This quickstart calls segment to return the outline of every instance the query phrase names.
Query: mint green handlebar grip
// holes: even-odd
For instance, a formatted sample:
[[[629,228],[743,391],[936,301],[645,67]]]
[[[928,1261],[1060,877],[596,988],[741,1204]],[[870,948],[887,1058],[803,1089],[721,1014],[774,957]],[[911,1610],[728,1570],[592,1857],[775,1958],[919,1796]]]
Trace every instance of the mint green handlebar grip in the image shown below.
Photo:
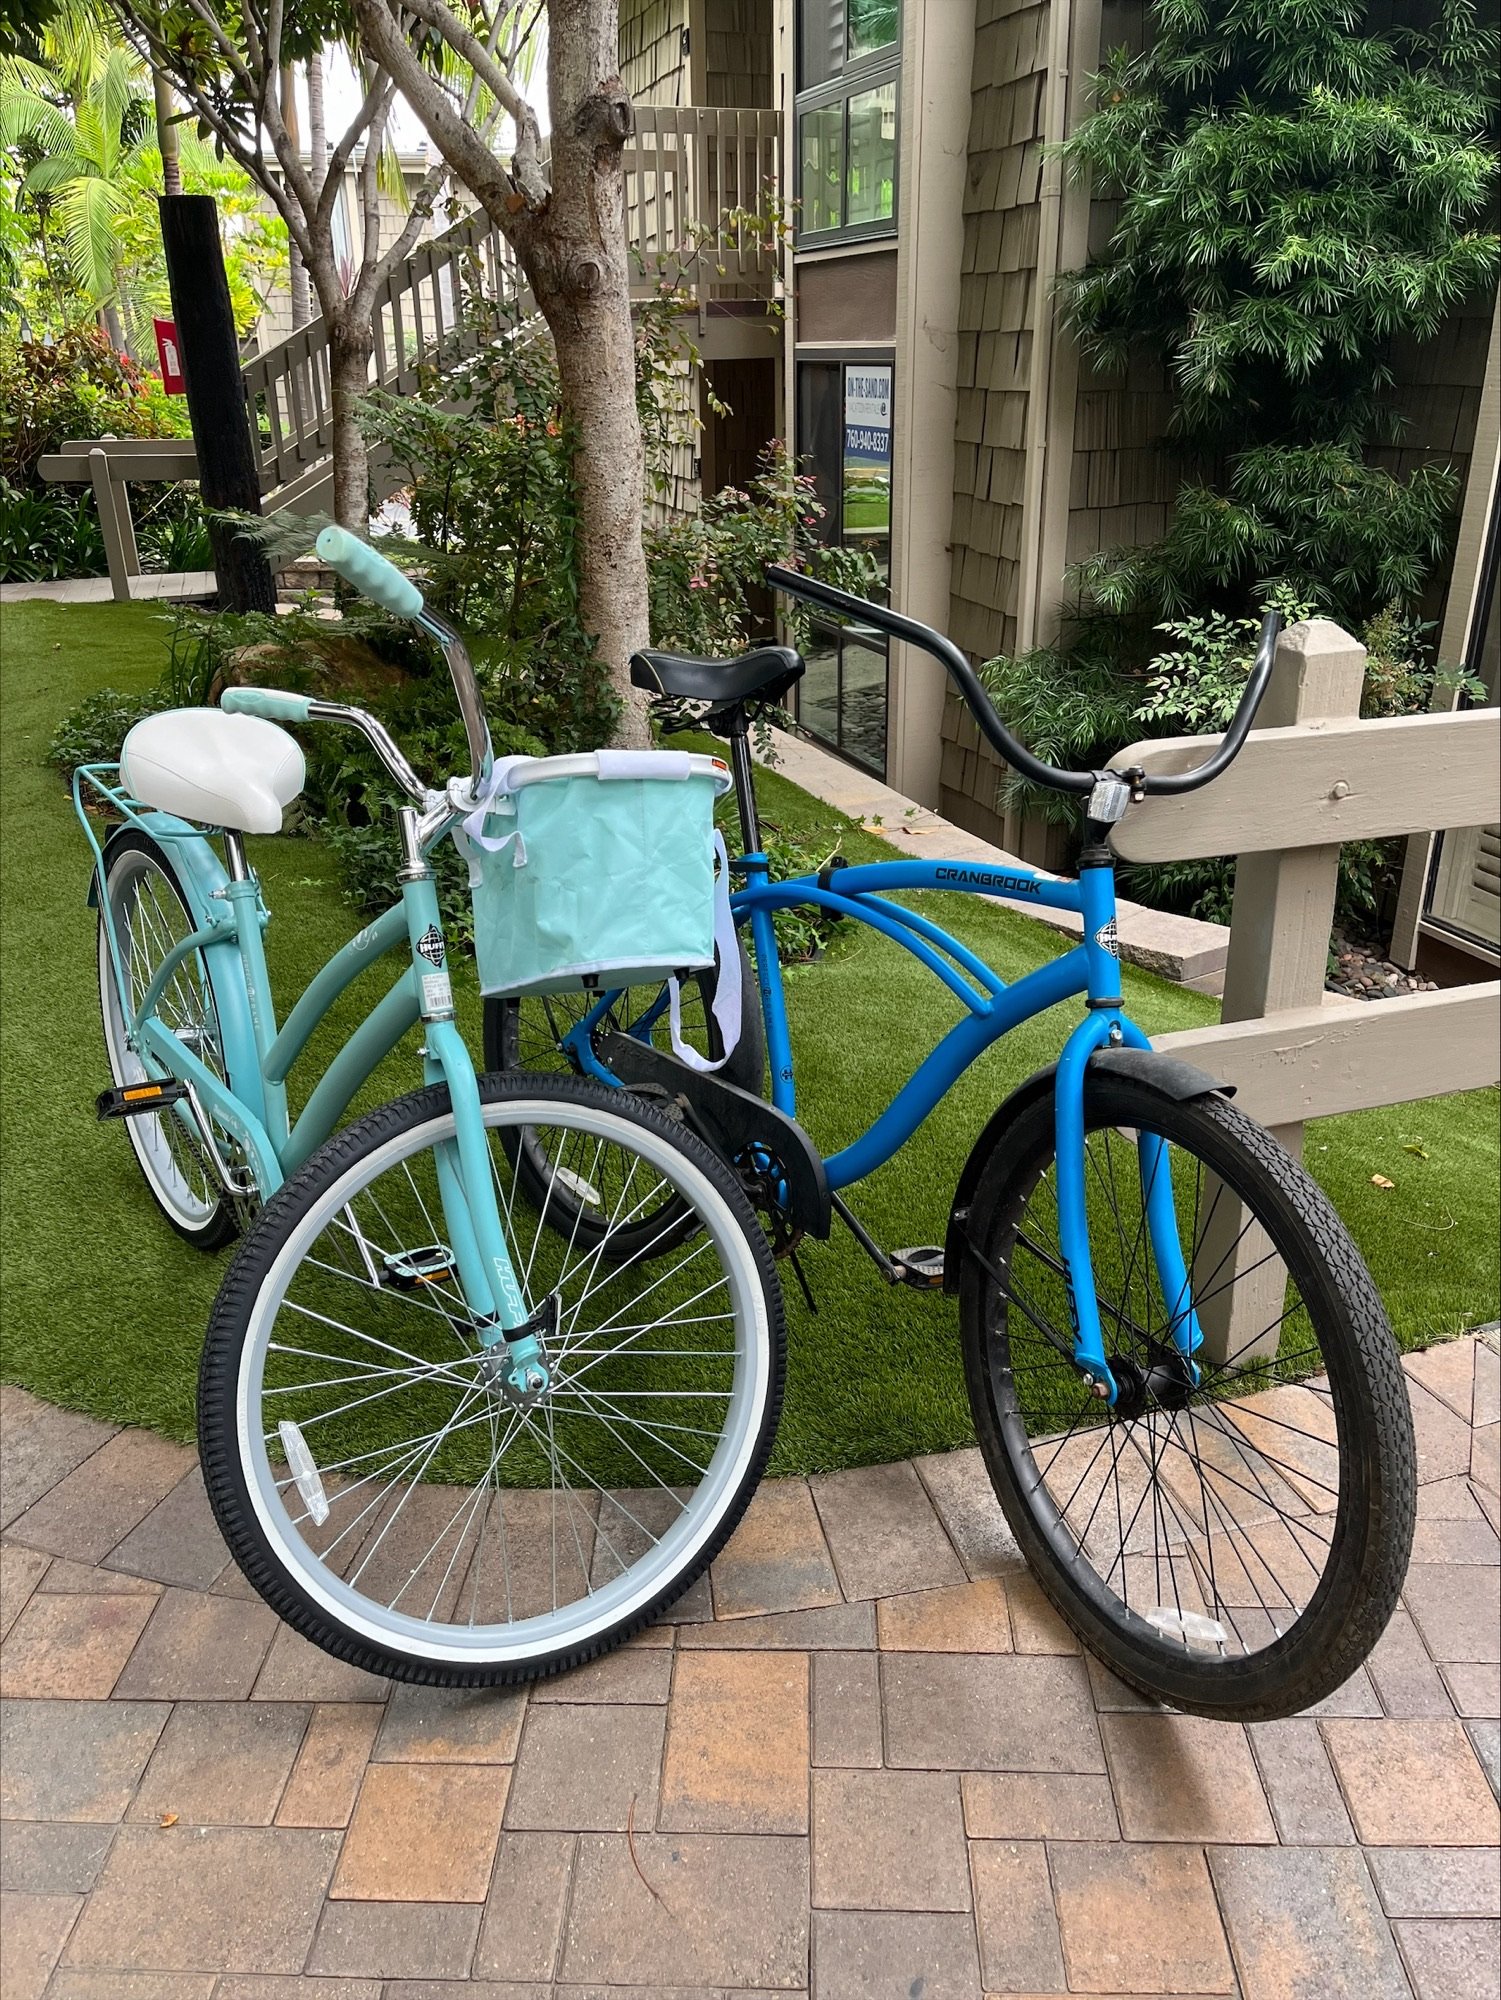
[[[320,531],[315,545],[318,555],[344,580],[383,608],[400,617],[416,618],[423,610],[423,597],[417,587],[394,566],[366,543],[339,527],[331,525]]]
[[[245,686],[227,688],[221,696],[220,705],[225,712],[247,714],[276,722],[304,723],[309,720],[313,697],[282,690]]]

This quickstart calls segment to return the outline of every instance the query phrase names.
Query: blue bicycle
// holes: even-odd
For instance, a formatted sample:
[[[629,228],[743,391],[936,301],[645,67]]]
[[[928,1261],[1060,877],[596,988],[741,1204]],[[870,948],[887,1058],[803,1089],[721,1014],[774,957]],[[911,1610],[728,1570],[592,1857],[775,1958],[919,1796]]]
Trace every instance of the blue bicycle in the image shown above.
[[[958,648],[928,626],[804,576],[774,567],[768,579],[786,593],[925,649],[943,664],[989,742],[1012,769],[1083,803],[1077,880],[959,861],[831,862],[816,875],[774,880],[758,824],[749,730],[757,714],[781,703],[804,669],[795,650],[770,646],[725,663],[646,651],[632,663],[637,686],[704,707],[703,725],[729,741],[740,815],[737,966],[720,960],[690,994],[697,1063],[684,1063],[669,1047],[670,995],[660,987],[489,1003],[486,1058],[491,1069],[561,1068],[654,1100],[701,1134],[734,1169],[781,1253],[843,1221],[887,1282],[957,1294],[964,1366],[976,1432],[997,1496],[1022,1553],[1057,1607],[1091,1649],[1134,1688],[1199,1714],[1252,1720],[1292,1714],[1333,1692],[1363,1661],[1391,1616],[1410,1554],[1417,1491],[1413,1432],[1394,1337],[1369,1273],[1331,1205],[1301,1167],[1206,1073],[1155,1052],[1122,1005],[1111,831],[1138,798],[1208,785],[1240,751],[1271,673],[1279,620],[1269,616],[1241,704],[1223,740],[1198,768],[1172,776],[1055,770],[1011,736]],[[774,934],[776,911],[809,904],[874,929],[919,960],[964,1010],[862,1137],[825,1160],[797,1122],[796,1067]],[[969,1065],[1021,1021],[1075,996],[1085,1005],[1056,1065],[1029,1078],[997,1110],[959,1172],[944,1245],[883,1250],[842,1196],[897,1152]],[[942,890],[1070,911],[1082,919],[1082,942],[1009,986],[959,941],[896,896]],[[720,990],[751,975],[760,1000],[731,1047]],[[551,1160],[540,1134],[527,1136],[517,1172],[544,1186]],[[687,1235],[695,1221],[667,1200],[636,1226]],[[554,1224],[587,1231],[589,1216],[565,1199]]]

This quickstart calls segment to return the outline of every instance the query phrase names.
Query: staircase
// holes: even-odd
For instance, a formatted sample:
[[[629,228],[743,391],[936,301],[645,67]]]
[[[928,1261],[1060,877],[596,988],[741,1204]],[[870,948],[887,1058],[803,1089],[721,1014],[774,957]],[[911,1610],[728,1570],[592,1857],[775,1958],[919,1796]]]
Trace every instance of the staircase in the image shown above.
[[[636,130],[624,151],[628,232],[640,266],[632,291],[643,299],[669,282],[689,295],[697,314],[696,344],[707,358],[768,351],[763,320],[779,281],[779,250],[756,230],[736,228],[732,212],[761,210],[780,187],[780,113],[765,109],[636,107]],[[415,393],[424,372],[451,369],[479,346],[467,307],[476,297],[529,310],[530,292],[506,238],[483,212],[476,212],[418,248],[385,282],[375,300],[372,384],[398,395]],[[330,500],[332,415],[326,326],[319,317],[244,364],[243,377],[261,431],[263,509],[299,513],[327,512]],[[378,493],[396,483],[375,463],[371,473]]]

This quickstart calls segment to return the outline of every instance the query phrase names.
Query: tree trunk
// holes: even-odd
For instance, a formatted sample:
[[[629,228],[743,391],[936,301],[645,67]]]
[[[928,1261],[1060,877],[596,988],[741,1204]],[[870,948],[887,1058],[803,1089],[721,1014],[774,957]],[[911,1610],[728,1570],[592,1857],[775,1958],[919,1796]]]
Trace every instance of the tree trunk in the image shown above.
[[[642,543],[644,455],[637,409],[621,148],[635,123],[631,103],[617,72],[617,7],[612,0],[550,0],[548,46],[552,196],[520,253],[555,342],[565,412],[575,427],[574,475],[580,522],[581,613],[622,705],[615,740],[628,748],[650,743],[647,699],[629,684],[630,654],[649,643],[647,572]]]
[[[100,318],[101,324],[116,352],[122,354],[128,354],[128,347],[123,326],[117,306],[111,302],[100,307]]]
[[[306,325],[311,317],[311,299],[308,275],[300,251],[294,241],[289,246],[289,280],[291,323],[294,330]],[[280,108],[282,120],[292,147],[299,155],[302,149],[294,64],[287,64],[282,67],[280,78]]]
[[[183,193],[182,184],[178,127],[175,121],[176,107],[170,81],[158,71],[153,77],[155,116],[163,173],[163,193],[169,197]]]
[[[363,323],[342,312],[330,316],[325,309],[329,330],[329,359],[332,402],[333,514],[339,525],[359,533],[367,529],[369,514],[369,470],[367,446],[356,416],[357,405],[369,392],[369,366],[375,343],[368,317]]]
[[[327,170],[328,154],[325,115],[324,80],[321,51],[314,51],[307,60],[307,78],[310,174],[315,196],[321,195]]]

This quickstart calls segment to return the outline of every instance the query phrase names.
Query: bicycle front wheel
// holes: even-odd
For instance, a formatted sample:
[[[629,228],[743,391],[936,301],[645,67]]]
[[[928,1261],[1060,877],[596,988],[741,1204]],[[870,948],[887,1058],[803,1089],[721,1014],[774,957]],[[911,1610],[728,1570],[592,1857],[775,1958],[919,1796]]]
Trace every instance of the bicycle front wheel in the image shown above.
[[[1395,1341],[1367,1269],[1321,1190],[1270,1136],[1218,1095],[1176,1103],[1137,1081],[1090,1075],[1084,1096],[1091,1256],[1117,1401],[1107,1408],[1075,1366],[1068,1282],[1059,1236],[1051,1093],[1034,1098],[1004,1135],[969,1207],[960,1323],[971,1408],[991,1479],[1021,1549],[1057,1607],[1099,1658],[1136,1689],[1199,1714],[1247,1720],[1290,1715],[1332,1693],[1368,1655],[1395,1606],[1412,1544],[1416,1483],[1413,1431]],[[1205,1333],[1196,1383],[1176,1353],[1170,1323],[1183,1300],[1164,1298],[1149,1241],[1140,1136],[1163,1141],[1146,1173],[1170,1172],[1193,1305]]]
[[[487,1076],[479,1083],[500,1215],[529,1312],[546,1308],[549,1387],[536,1400],[518,1401],[482,1344],[452,1268],[437,1163],[455,1128],[446,1089],[429,1088],[384,1107],[335,1137],[271,1201],[227,1274],[211,1323],[200,1376],[200,1446],[209,1495],[232,1552],[255,1589],[298,1631],[336,1656],[395,1678],[456,1686],[518,1681],[569,1668],[618,1643],[671,1603],[705,1568],[734,1527],[764,1467],[781,1410],[785,1339],[775,1267],[750,1207],[713,1152],[664,1116],[587,1081]],[[550,1197],[580,1180],[597,1192],[608,1226],[588,1244],[553,1225]],[[690,1245],[669,1230],[620,1259],[610,1241],[668,1198],[695,1221]],[[541,1190],[516,1166],[521,1133],[543,1136],[554,1177]]]

